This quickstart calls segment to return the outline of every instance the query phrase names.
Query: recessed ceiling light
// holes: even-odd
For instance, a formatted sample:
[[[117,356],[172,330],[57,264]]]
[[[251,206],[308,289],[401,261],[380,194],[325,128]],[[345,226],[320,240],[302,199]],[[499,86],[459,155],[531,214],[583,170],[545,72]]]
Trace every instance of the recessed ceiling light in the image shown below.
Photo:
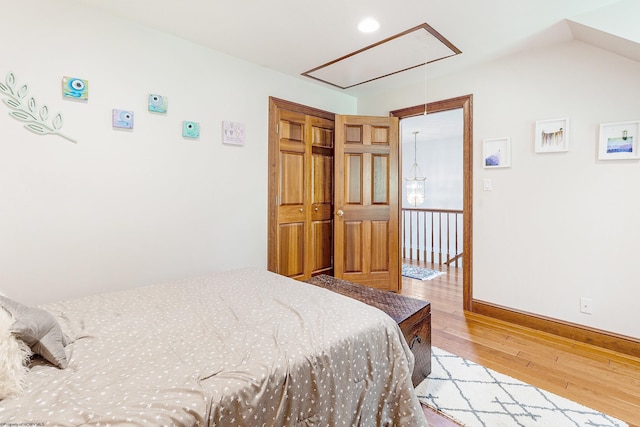
[[[374,32],[380,28],[380,24],[376,19],[372,18],[365,18],[358,24],[358,28],[361,32],[366,33]]]

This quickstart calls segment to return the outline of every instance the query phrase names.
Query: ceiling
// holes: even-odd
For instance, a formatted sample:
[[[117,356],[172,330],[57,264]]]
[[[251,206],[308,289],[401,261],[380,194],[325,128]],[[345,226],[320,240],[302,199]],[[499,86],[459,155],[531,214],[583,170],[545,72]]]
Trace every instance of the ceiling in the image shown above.
[[[620,25],[608,15],[620,16],[619,6],[635,7],[634,14],[625,13],[628,19],[638,16],[638,0],[387,0],[326,0],[314,3],[296,0],[187,0],[180,2],[165,0],[68,0],[100,10],[212,48],[274,70],[357,96],[370,92],[390,89],[425,80],[425,73],[431,78],[445,74],[519,50],[533,48],[572,39],[573,35],[564,19],[573,20],[592,29],[599,16],[606,16],[612,28]],[[344,89],[340,89],[301,74],[308,71],[425,23],[460,50],[461,54],[437,61],[401,73]],[[357,29],[357,25],[364,17],[375,17],[382,25],[376,33],[362,34]],[[380,56],[379,61],[396,61],[392,52]],[[629,21],[631,28],[638,26]]]

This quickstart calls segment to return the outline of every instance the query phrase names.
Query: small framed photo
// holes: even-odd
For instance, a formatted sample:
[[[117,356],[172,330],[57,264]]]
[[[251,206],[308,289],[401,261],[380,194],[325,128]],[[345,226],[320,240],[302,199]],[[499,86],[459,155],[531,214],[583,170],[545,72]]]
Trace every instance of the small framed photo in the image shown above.
[[[561,118],[559,119],[555,119],[536,121],[535,134],[535,153],[564,152],[568,151],[569,135],[569,118]]]
[[[245,128],[243,123],[227,121],[222,121],[222,142],[226,144],[242,146],[245,144]]]
[[[510,138],[503,138],[483,139],[483,160],[484,168],[506,168],[511,166],[511,159]]]
[[[638,148],[638,140],[640,128],[640,121],[631,121],[629,122],[605,123],[600,124],[599,137],[598,159],[603,160],[628,159],[639,159],[640,155]]]

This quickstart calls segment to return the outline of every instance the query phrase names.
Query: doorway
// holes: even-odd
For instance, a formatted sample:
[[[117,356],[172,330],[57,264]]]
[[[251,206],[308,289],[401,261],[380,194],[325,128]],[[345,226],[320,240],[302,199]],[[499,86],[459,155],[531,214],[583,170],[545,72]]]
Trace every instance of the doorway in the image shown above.
[[[431,114],[457,110],[461,110],[463,118],[462,153],[462,167],[463,171],[462,182],[462,206],[463,218],[462,223],[463,237],[462,247],[463,289],[463,309],[471,311],[472,291],[472,193],[472,178],[473,174],[472,167],[473,150],[472,141],[472,94],[427,104],[427,114]],[[393,111],[389,114],[402,120],[423,115],[425,111],[425,104]],[[403,157],[409,155],[413,157],[413,153],[403,153]]]

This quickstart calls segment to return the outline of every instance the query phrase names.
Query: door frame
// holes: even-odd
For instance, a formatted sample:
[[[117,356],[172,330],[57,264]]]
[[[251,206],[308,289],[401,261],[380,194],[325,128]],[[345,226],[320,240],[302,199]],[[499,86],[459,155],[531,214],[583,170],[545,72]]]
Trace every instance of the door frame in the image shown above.
[[[396,110],[390,112],[390,116],[396,117],[400,119],[422,115],[426,112],[433,113],[457,109],[463,109],[463,228],[463,258],[462,262],[463,274],[463,310],[472,311],[473,292],[472,273],[473,241],[472,231],[473,171],[473,98],[472,94],[434,102]]]

